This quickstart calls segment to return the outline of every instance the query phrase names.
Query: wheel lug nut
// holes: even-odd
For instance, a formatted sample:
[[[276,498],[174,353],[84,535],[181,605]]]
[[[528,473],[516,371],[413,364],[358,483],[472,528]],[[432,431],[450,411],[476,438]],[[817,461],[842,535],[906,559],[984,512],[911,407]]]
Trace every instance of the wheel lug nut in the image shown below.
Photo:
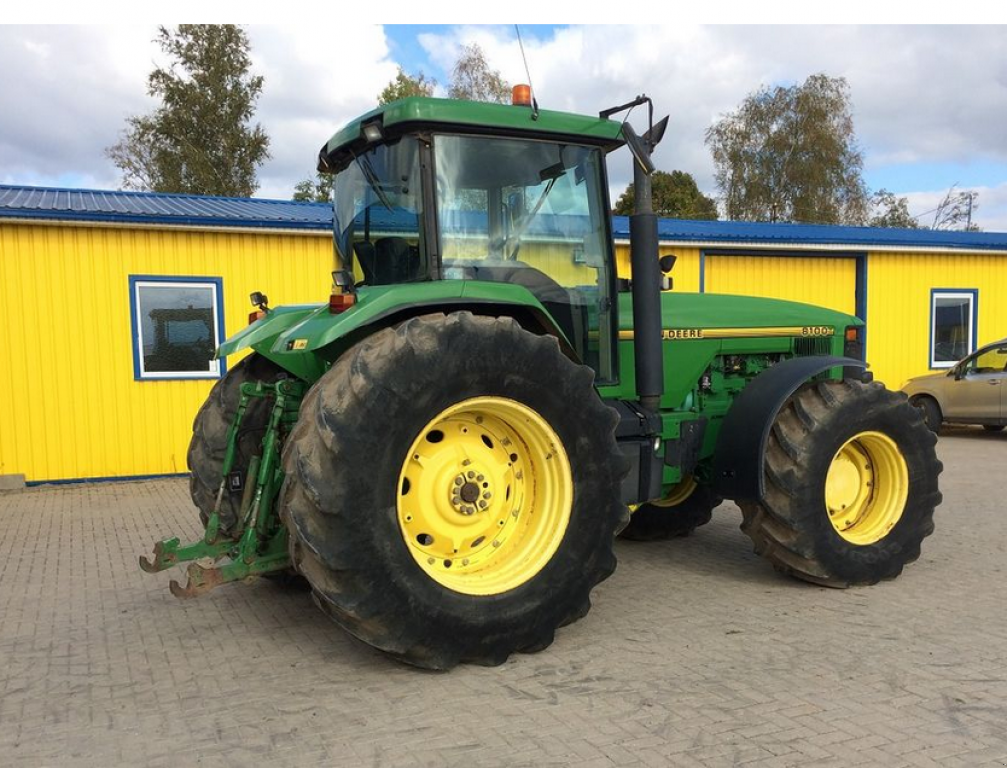
[[[469,472],[468,470],[467,476],[469,479],[473,479],[475,476],[475,472],[470,470]]]
[[[489,491],[485,491],[487,492],[484,492],[483,497],[485,499],[490,499],[492,495]]]
[[[464,480],[464,479],[460,474],[459,476],[455,478],[454,483],[455,485],[459,486],[463,484]]]
[[[476,480],[480,482],[484,481],[484,475],[480,474],[478,476],[477,474]]]
[[[484,500],[480,500],[479,502],[479,506],[481,509],[485,509],[488,505],[486,501]]]

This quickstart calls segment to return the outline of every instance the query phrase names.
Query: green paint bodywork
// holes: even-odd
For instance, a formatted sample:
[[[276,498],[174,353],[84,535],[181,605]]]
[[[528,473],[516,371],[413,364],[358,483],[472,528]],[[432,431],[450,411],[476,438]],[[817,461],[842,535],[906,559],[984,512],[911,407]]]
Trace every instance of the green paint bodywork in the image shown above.
[[[350,122],[336,133],[322,148],[325,154],[339,153],[362,138],[362,125],[380,118],[383,130],[404,129],[415,124],[451,128],[465,127],[498,134],[514,130],[576,137],[580,143],[595,143],[613,149],[622,144],[621,122],[558,111],[540,110],[535,118],[530,108],[478,102],[418,97],[413,97],[384,105]]]
[[[223,358],[249,347],[310,384],[316,381],[345,349],[347,337],[405,311],[415,314],[417,309],[428,308],[432,312],[483,306],[495,307],[494,313],[507,314],[523,307],[548,319],[548,312],[526,287],[511,284],[477,281],[446,280],[409,284],[359,287],[355,306],[339,314],[331,314],[328,305],[271,309],[267,315],[228,339],[217,349],[216,358]],[[556,334],[565,339],[557,327]]]
[[[227,489],[242,415],[251,397],[269,397],[274,403],[259,455],[250,459],[236,540],[220,536],[218,511],[211,513],[203,540],[183,546],[174,538],[156,544],[153,560],[140,559],[143,570],[158,571],[181,562],[205,558],[229,561],[209,569],[194,563],[189,567],[189,583],[184,589],[173,582],[172,592],[187,597],[221,584],[289,567],[286,533],[274,505],[283,479],[278,448],[295,423],[304,394],[352,344],[376,331],[416,314],[465,310],[535,321],[535,332],[552,332],[571,355],[573,347],[542,303],[524,286],[480,281],[438,280],[358,288],[356,304],[344,312],[331,314],[328,304],[277,308],[224,342],[215,355],[221,359],[249,348],[288,371],[294,377],[274,383],[244,384],[237,416],[230,431],[217,507]],[[711,462],[722,420],[737,395],[755,376],[780,360],[799,355],[843,355],[845,328],[863,324],[854,316],[810,305],[752,297],[667,292],[662,295],[662,323],[669,334],[662,344],[665,390],[660,402],[661,441],[677,440],[686,421],[706,420],[695,478],[709,483]],[[412,97],[381,107],[346,125],[323,148],[323,155],[338,166],[366,146],[361,126],[379,119],[385,138],[434,127],[443,130],[477,130],[488,135],[524,134],[542,138],[573,136],[580,142],[612,149],[624,143],[619,122],[544,110],[534,119],[529,108]],[[635,400],[632,297],[620,293],[613,309],[617,316],[617,380],[596,386],[603,400]],[[664,493],[683,479],[680,466],[664,466]]]
[[[842,355],[843,343],[842,335],[846,327],[864,325],[857,317],[814,305],[758,297],[676,292],[670,291],[662,293],[662,326],[666,329],[711,329],[792,326],[832,326],[837,334],[830,353]],[[664,345],[665,391],[661,401],[662,409],[678,408],[710,362],[718,355],[750,355],[762,353],[787,353],[793,349],[792,337],[765,337],[746,338],[665,340]],[[618,342],[620,379],[617,385],[599,387],[599,393],[606,399],[635,399],[635,362],[633,341],[625,339]],[[618,326],[620,331],[633,331],[632,296],[628,293],[620,293],[618,304]]]
[[[236,414],[229,428],[227,446],[221,468],[222,477],[214,508],[207,519],[203,539],[183,546],[177,537],[165,539],[155,544],[152,558],[139,558],[140,568],[149,573],[160,571],[188,561],[186,586],[171,580],[169,589],[176,597],[194,597],[222,584],[271,573],[285,571],[289,568],[288,533],[274,508],[284,476],[280,464],[281,439],[295,426],[307,384],[299,379],[286,379],[273,384],[259,382],[243,384]],[[227,491],[237,454],[237,440],[249,403],[256,398],[270,399],[273,403],[262,444],[262,454],[250,457],[247,471],[242,479],[245,489],[233,538],[221,534],[219,512],[222,498]],[[206,567],[196,561],[209,558],[215,565]],[[224,565],[215,564],[226,559]]]

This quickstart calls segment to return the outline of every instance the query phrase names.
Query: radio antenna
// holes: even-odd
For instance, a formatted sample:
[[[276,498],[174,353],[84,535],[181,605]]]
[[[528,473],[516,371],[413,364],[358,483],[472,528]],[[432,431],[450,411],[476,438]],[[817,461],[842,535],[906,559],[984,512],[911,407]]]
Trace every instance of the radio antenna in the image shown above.
[[[532,96],[532,116],[533,120],[537,120],[539,109],[537,101],[536,92],[533,85],[520,31],[519,24],[514,24],[515,29],[528,81]]]

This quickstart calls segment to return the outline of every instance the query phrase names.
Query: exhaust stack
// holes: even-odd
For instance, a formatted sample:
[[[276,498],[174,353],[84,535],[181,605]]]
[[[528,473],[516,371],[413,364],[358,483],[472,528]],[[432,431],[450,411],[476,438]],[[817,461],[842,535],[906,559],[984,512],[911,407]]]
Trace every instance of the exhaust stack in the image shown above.
[[[634,156],[634,212],[630,217],[630,235],[634,329],[635,372],[637,396],[642,407],[651,411],[657,411],[664,390],[661,305],[661,272],[659,263],[657,215],[653,212],[651,174],[654,169],[650,156],[653,147],[657,142],[652,140],[653,128],[641,139],[629,124],[624,123],[623,133]],[[657,125],[659,135],[663,133],[667,118]]]

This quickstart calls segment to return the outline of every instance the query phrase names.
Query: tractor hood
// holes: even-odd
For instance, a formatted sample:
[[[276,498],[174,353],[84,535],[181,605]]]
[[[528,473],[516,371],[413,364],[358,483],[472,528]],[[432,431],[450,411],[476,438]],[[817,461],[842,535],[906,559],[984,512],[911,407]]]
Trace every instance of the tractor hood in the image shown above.
[[[830,327],[833,333],[842,333],[845,327],[864,325],[856,316],[812,305],[775,299],[719,294],[665,292],[662,296],[662,324],[665,331],[695,331],[697,335],[685,336],[681,338],[702,338],[710,336],[702,332],[713,329],[720,331],[716,336],[802,335],[802,329]],[[632,332],[632,299],[630,294],[620,294],[620,332]]]

